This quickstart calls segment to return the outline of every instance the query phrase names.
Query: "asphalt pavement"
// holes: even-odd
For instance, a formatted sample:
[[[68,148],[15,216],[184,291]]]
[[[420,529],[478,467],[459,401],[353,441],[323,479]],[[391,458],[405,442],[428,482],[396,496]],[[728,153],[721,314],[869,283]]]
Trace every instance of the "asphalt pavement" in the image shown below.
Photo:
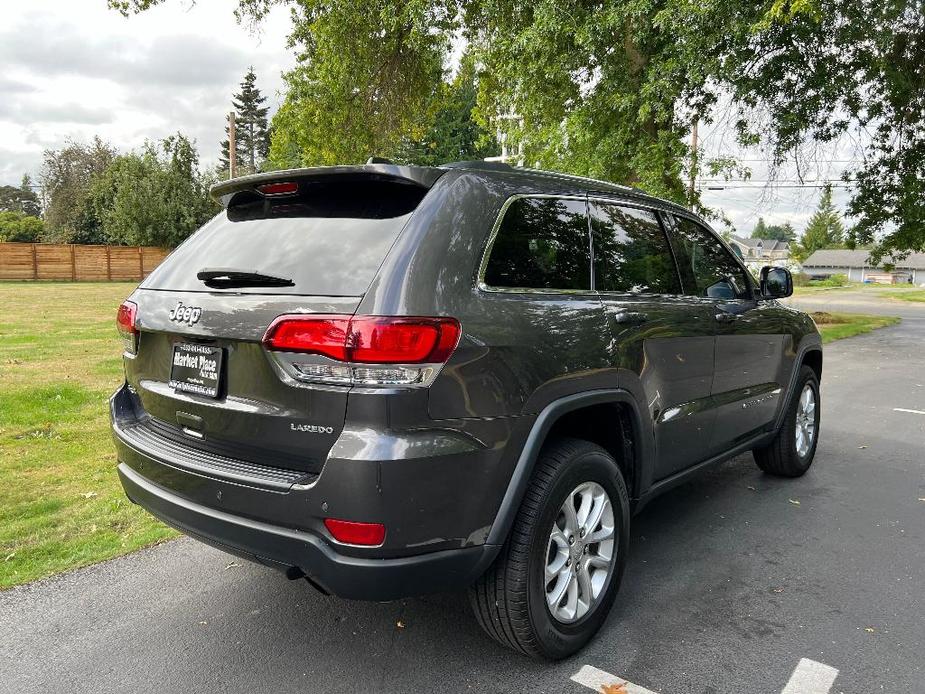
[[[319,595],[308,585],[184,539],[0,594],[0,692],[431,692],[591,692],[578,681],[591,682],[597,668],[658,694],[779,694],[790,679],[787,692],[813,693],[813,672],[834,676],[831,692],[921,694],[925,688],[925,306],[906,304],[873,305],[863,296],[829,294],[797,301],[808,308],[892,313],[905,317],[900,325],[829,345],[825,350],[821,436],[814,467],[800,480],[781,480],[763,475],[746,454],[655,500],[633,521],[631,557],[617,603],[598,637],[581,654],[559,664],[537,663],[501,649],[482,634],[471,616],[465,595],[449,594],[385,604],[349,602]],[[820,665],[812,671],[793,672],[803,658]]]

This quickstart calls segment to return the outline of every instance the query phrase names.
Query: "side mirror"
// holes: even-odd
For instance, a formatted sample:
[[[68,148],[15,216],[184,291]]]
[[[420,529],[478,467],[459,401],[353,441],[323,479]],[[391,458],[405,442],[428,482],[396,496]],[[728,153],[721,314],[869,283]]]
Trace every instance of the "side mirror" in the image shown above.
[[[760,276],[760,288],[762,297],[768,299],[777,299],[791,296],[793,292],[793,281],[791,272],[785,268],[769,266],[766,266],[761,269]]]

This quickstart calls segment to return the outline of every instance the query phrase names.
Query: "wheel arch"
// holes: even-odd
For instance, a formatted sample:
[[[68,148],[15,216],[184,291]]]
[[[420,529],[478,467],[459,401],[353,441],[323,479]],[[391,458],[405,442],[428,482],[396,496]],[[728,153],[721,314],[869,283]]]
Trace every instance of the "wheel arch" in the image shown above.
[[[787,386],[785,397],[781,399],[781,404],[771,431],[777,432],[782,424],[794,393],[794,388],[800,373],[802,366],[806,365],[813,369],[819,381],[821,382],[823,357],[821,340],[817,334],[813,340],[808,335],[801,344],[793,361],[793,366]]]
[[[817,379],[821,380],[822,376],[823,358],[823,353],[820,345],[819,346],[811,347],[806,350],[801,361],[797,366],[797,368],[803,365],[809,366],[815,372]]]
[[[638,498],[639,492],[637,486],[644,477],[643,469],[651,454],[651,432],[647,431],[637,403],[630,392],[620,389],[601,389],[565,396],[550,403],[538,415],[524,445],[485,544],[502,545],[513,523],[534,470],[541,449],[550,436],[562,435],[589,440],[600,445],[614,456],[625,478],[631,499]],[[601,430],[597,428],[611,416],[616,416],[616,424]],[[628,443],[627,434],[632,438]]]

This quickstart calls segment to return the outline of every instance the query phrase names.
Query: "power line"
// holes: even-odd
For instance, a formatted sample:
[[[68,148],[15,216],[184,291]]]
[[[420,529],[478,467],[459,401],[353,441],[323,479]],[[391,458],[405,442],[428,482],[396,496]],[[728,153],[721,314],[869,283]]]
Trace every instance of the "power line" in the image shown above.
[[[832,179],[825,178],[821,179],[778,178],[770,179],[736,178],[720,179],[717,178],[713,179],[699,179],[699,183],[722,184],[720,185],[742,183],[769,184],[783,184],[788,183],[804,185],[817,184],[850,184],[850,181],[847,182],[840,178]]]
[[[780,163],[781,165],[789,163],[788,161],[780,162],[771,158],[749,158],[741,159],[733,157],[729,157],[738,162],[765,163]],[[813,163],[821,164],[840,163],[862,163],[863,159],[827,159],[823,158]]]
[[[798,184],[778,184],[769,181],[764,185],[707,185],[698,189],[702,191],[741,190],[746,190],[750,189],[764,191],[769,187],[775,190],[790,189],[819,189],[831,186],[834,188],[853,188],[855,184],[840,182],[834,182]],[[700,183],[710,183],[705,180]]]

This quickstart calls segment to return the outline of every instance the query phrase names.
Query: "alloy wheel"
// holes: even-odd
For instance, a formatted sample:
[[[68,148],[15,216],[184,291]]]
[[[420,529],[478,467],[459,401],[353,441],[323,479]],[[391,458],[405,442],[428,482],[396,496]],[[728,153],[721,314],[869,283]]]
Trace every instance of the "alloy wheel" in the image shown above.
[[[816,401],[815,392],[811,384],[807,383],[801,393],[796,413],[795,441],[797,454],[802,458],[806,456],[813,444],[816,432],[816,421],[815,417]]]
[[[613,566],[617,548],[616,544],[613,506],[609,496],[602,486],[595,482],[584,482],[576,487],[565,499],[553,524],[548,541],[544,578],[545,595],[550,613],[559,622],[570,623],[582,619],[596,604],[602,595]]]

